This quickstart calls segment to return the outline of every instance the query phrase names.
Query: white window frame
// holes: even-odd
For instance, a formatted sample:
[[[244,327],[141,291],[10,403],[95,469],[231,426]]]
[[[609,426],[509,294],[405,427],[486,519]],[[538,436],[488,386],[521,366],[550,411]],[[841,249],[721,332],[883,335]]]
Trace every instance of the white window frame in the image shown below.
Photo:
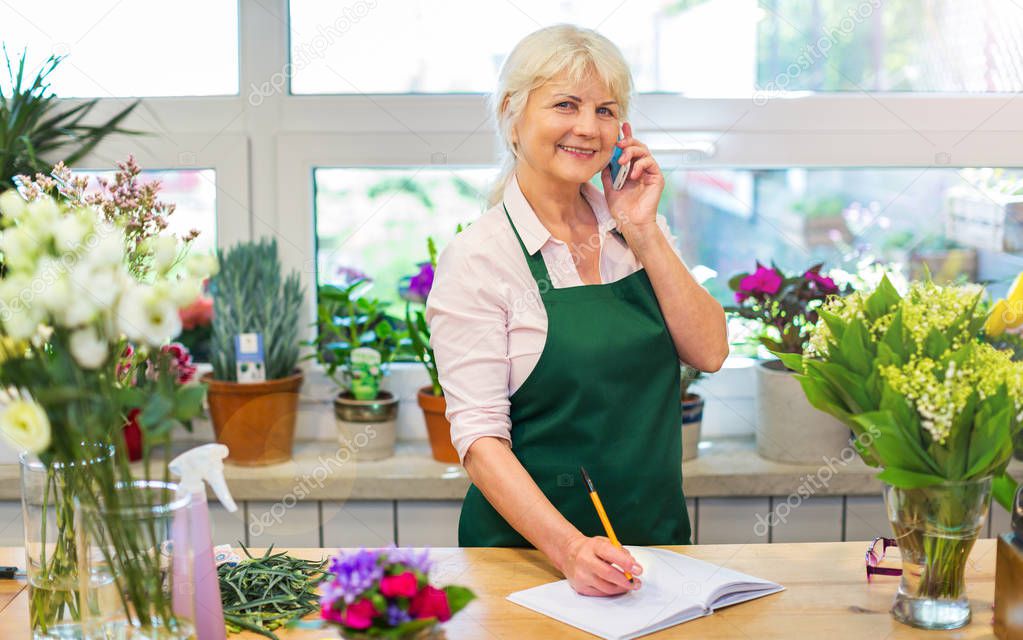
[[[315,167],[492,166],[497,161],[494,129],[482,95],[289,95],[286,88],[268,95],[254,93],[269,80],[286,78],[289,67],[288,0],[239,0],[239,96],[146,98],[123,126],[153,134],[144,138],[114,136],[79,165],[106,169],[132,151],[145,169],[213,168],[217,173],[218,246],[225,247],[260,236],[277,236],[285,268],[300,270],[308,296],[303,319],[314,320],[315,282],[313,172]],[[1023,101],[1015,94],[909,94],[854,92],[743,99],[692,99],[670,94],[638,95],[631,119],[639,138],[646,141],[664,166],[751,168],[814,167],[918,167],[1023,166]],[[115,113],[130,101],[123,98],[100,99],[97,116]]]

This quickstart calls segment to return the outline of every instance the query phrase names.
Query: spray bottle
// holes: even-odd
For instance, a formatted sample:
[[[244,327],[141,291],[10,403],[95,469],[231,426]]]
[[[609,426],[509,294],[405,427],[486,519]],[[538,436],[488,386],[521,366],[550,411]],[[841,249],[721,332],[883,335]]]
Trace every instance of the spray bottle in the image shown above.
[[[226,634],[217,570],[215,564],[205,484],[210,486],[223,506],[230,512],[236,511],[237,507],[227,487],[223,473],[223,459],[228,455],[229,449],[223,444],[206,444],[186,451],[170,461],[169,469],[180,478],[179,485],[181,493],[191,495],[187,526],[174,526],[172,536],[186,536],[187,540],[172,542],[177,549],[192,548],[193,560],[191,571],[185,569],[180,572],[184,583],[191,572],[195,588],[194,593],[180,593],[175,587],[173,601],[175,614],[194,619],[196,636],[203,640],[225,640]]]

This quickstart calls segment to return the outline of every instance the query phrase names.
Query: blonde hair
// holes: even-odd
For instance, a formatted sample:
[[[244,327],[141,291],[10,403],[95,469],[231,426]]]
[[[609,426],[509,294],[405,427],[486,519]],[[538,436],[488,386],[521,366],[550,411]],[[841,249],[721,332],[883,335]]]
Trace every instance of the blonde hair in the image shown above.
[[[620,51],[612,42],[598,32],[568,24],[558,24],[531,33],[519,42],[505,60],[500,73],[496,91],[488,97],[489,110],[496,119],[499,148],[501,152],[501,169],[491,188],[488,199],[488,206],[493,206],[502,200],[505,187],[515,169],[517,159],[511,133],[522,115],[530,93],[561,73],[566,71],[569,82],[581,82],[591,73],[595,73],[618,103],[620,121],[626,119],[633,89],[633,81],[628,65]],[[507,109],[501,109],[507,100]]]

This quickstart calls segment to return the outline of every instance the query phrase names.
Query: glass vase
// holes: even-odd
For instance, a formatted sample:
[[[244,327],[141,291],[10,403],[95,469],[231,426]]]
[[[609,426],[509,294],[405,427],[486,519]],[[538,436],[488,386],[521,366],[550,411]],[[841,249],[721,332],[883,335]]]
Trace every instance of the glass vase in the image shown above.
[[[985,521],[991,498],[991,477],[976,480],[949,482],[924,488],[906,489],[885,485],[884,492],[887,513],[901,554],[903,571],[898,593],[891,611],[896,619],[910,626],[928,629],[954,629],[968,624],[971,614],[965,587],[965,574],[967,559]]]
[[[86,639],[183,640],[195,637],[193,602],[194,589],[192,547],[188,538],[190,498],[188,494],[178,496],[178,484],[155,481],[135,481],[98,488],[96,495],[78,496],[77,527],[78,553],[81,563],[79,574],[82,603],[82,623]]]
[[[73,463],[51,462],[47,465],[27,452],[19,455],[22,509],[31,631],[34,640],[82,638],[77,554],[74,521],[74,488],[88,482],[90,474],[82,473],[92,466],[111,460],[112,451],[96,446],[92,456]]]

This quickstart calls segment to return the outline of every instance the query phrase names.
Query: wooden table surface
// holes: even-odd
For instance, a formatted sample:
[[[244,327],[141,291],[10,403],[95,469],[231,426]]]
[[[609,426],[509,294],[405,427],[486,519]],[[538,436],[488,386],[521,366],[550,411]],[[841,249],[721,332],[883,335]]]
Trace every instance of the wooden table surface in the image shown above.
[[[995,559],[995,539],[978,540],[968,560],[967,589],[973,612],[972,624],[956,631],[921,631],[899,624],[888,613],[900,578],[877,575],[869,585],[865,580],[864,555],[867,542],[723,545],[666,547],[697,558],[780,583],[786,591],[724,609],[713,614],[645,637],[651,638],[750,639],[900,639],[904,638],[955,639],[995,638],[992,630]],[[472,588],[479,597],[445,626],[442,636],[450,640],[501,640],[590,638],[594,637],[505,600],[509,593],[561,578],[538,552],[513,549],[476,549],[436,548],[430,553],[436,564],[431,575],[435,584],[457,583]],[[30,639],[28,624],[28,593],[23,580],[0,581],[0,640]],[[339,637],[336,632],[300,630],[279,633],[282,640],[316,640]],[[0,564],[24,566],[23,550],[16,548],[0,548]],[[295,549],[293,555],[318,559],[334,550]],[[242,633],[231,638],[252,640],[260,636]]]

